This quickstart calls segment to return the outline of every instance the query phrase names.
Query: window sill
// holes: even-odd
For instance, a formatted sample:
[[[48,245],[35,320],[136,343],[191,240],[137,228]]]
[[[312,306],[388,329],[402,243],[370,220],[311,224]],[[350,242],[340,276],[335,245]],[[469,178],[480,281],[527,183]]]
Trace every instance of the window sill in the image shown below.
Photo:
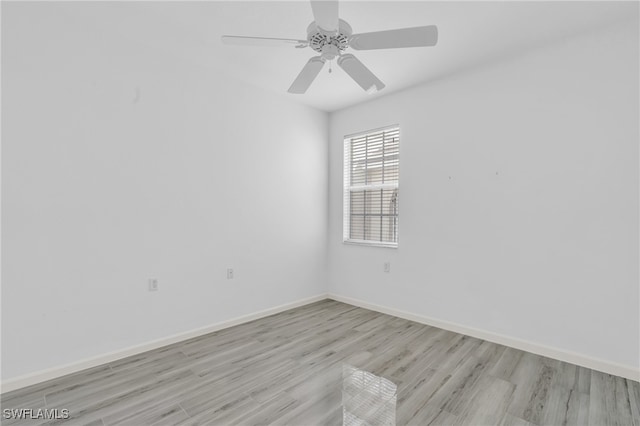
[[[388,248],[393,248],[398,249],[398,243],[384,242],[380,242],[364,240],[343,240],[344,244],[352,245],[365,246],[375,247]]]

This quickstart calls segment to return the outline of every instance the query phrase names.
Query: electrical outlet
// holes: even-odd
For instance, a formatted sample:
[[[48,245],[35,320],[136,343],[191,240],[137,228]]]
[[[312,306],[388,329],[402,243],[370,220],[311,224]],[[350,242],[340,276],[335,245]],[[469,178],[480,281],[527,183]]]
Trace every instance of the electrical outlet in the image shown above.
[[[390,273],[391,267],[391,263],[389,262],[385,262],[384,265],[384,272],[386,273]]]
[[[233,279],[234,277],[234,272],[233,268],[228,268],[227,271],[227,279]]]
[[[158,291],[158,280],[154,278],[152,278],[148,280],[148,291]]]

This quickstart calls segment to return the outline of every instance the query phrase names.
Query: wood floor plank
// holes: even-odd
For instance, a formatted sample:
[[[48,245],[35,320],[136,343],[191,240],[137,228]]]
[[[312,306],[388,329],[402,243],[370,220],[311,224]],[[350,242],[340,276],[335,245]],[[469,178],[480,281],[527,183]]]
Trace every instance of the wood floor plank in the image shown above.
[[[116,370],[100,378],[101,387],[96,388],[93,382],[86,382],[79,385],[72,385],[66,388],[60,389],[45,395],[47,406],[54,407],[68,405],[76,402],[80,399],[90,400],[103,398],[107,394],[115,394],[125,391],[133,386],[137,386],[147,383],[152,383],[161,378],[166,374],[171,374],[176,367],[180,365],[185,356],[176,354],[174,357],[166,357],[162,359],[153,359],[146,363],[140,365],[132,371],[126,370],[119,374]]]
[[[496,425],[500,424],[507,413],[507,409],[511,401],[516,385],[504,380],[486,375],[479,382],[474,393],[467,404],[460,408],[460,413],[456,416],[455,424],[466,425],[466,424],[481,425]]]
[[[625,379],[600,372],[592,371],[591,376],[591,381],[589,411],[589,424],[596,425],[603,424],[615,426],[631,425],[635,422],[632,418],[632,410],[629,398],[628,386]]]
[[[470,406],[470,401],[478,395],[478,391],[486,387],[488,391],[498,387],[501,383],[500,379],[490,377],[485,373],[492,368],[505,350],[504,346],[494,344],[487,342],[482,342],[477,351],[468,358],[474,364],[472,369],[458,388],[452,392],[452,393],[443,405],[442,409],[465,420],[465,416],[460,417],[463,413]],[[513,387],[509,395],[513,392]]]
[[[199,394],[191,399],[187,399],[180,403],[190,418],[185,421],[176,424],[230,424],[234,423],[241,417],[247,413],[259,409],[260,404],[248,395],[244,394],[233,394],[229,395],[225,398],[209,398],[205,395]]]
[[[442,410],[427,424],[430,426],[447,426],[454,425],[459,423],[459,419],[455,416],[447,411]]]
[[[191,375],[188,380],[184,382],[185,386],[179,387],[158,387],[154,388],[150,391],[129,399],[126,404],[119,404],[108,412],[102,414],[102,419],[106,425],[126,424],[132,424],[134,419],[138,418],[138,416],[152,414],[162,410],[174,403],[184,391],[190,392],[198,389],[195,385],[199,379],[195,376]]]
[[[190,372],[179,372],[153,381],[147,380],[138,385],[129,385],[121,387],[117,391],[102,395],[96,392],[68,403],[64,406],[70,411],[70,421],[54,421],[49,424],[83,423],[83,424],[106,416],[137,403],[141,400],[148,400],[148,406],[153,407],[159,395],[164,395],[165,401],[169,400],[167,395],[182,387],[188,387],[196,377]],[[146,407],[141,410],[146,411]]]
[[[323,382],[317,386],[309,387],[313,391],[301,394],[286,392],[295,399],[302,403],[282,416],[273,423],[279,425],[326,424],[322,422],[327,416],[327,414],[342,409],[342,393],[335,390],[341,386],[341,373],[335,381]]]
[[[179,404],[167,404],[160,410],[145,413],[131,419],[131,424],[168,425],[174,425],[182,421],[188,420],[189,417]]]
[[[51,393],[63,388],[67,388],[80,386],[85,383],[91,383],[96,381],[100,381],[105,377],[113,374],[109,365],[107,364],[85,370],[28,387],[5,393],[0,396],[3,404],[9,404],[12,408],[17,401],[25,397],[29,398],[38,397],[44,397],[47,393]]]
[[[556,425],[576,425],[576,426],[588,424],[589,400],[590,398],[588,394],[584,394],[568,388],[560,386],[553,386],[549,393],[549,398],[547,404],[543,407],[542,424]]]
[[[533,424],[528,422],[525,420],[507,413],[500,424],[500,426],[533,426]]]
[[[638,382],[626,379],[629,395],[629,399],[632,416],[634,426],[640,426],[640,382]]]
[[[37,391],[32,394],[21,392],[13,392],[7,395],[6,399],[3,397],[0,405],[2,409],[16,410],[25,409],[32,409],[36,410],[46,407],[45,401],[40,391]],[[16,418],[10,418],[8,419],[4,417],[4,412],[3,410],[1,424],[4,425],[15,425],[19,424],[34,425],[38,425],[44,423],[42,420],[28,420]]]
[[[285,414],[300,405],[300,401],[293,398],[285,392],[282,392],[277,394],[268,401],[261,404],[258,408],[253,410],[238,418],[236,424],[241,425],[259,425],[272,424]]]
[[[394,404],[396,425],[469,425],[538,426],[547,425],[640,426],[640,383],[613,376],[451,332],[330,300],[324,300],[273,315],[29,387],[0,395],[1,407],[11,409],[70,409],[69,421],[23,421],[3,419],[2,424],[101,425],[226,425],[239,424],[316,425],[343,424],[344,394],[351,398],[363,391],[355,412],[347,412],[357,423],[365,420],[352,417],[381,415]],[[346,381],[343,371],[362,371],[362,385]],[[383,390],[382,383],[392,384],[396,390],[392,400]]]
[[[508,413],[534,424],[542,424],[543,410],[549,398],[549,392],[552,379],[555,372],[553,367],[554,363],[547,359],[530,353],[525,353],[520,360],[509,380],[512,383],[516,385],[513,400],[509,407]]]
[[[491,376],[505,380],[509,380],[520,360],[524,354],[524,352],[513,348],[506,348],[498,360],[489,372]]]
[[[406,385],[400,385],[398,392],[397,407],[397,412],[396,417],[398,424],[407,424],[413,421],[422,412],[426,409],[431,409],[438,413],[442,409],[436,404],[429,404],[430,400],[435,394],[446,386],[451,377],[450,372],[427,369],[420,376],[417,381],[411,383]]]
[[[404,420],[398,420],[398,424],[403,425],[419,426],[437,424],[442,424],[443,419],[452,420],[455,422],[456,417],[452,414],[440,409],[435,405],[428,403],[424,405],[405,422]],[[449,423],[450,426],[452,423]]]

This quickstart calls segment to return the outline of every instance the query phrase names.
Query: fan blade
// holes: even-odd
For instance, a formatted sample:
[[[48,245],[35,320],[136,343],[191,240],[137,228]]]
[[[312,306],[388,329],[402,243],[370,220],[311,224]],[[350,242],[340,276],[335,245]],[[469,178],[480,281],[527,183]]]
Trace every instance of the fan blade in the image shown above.
[[[385,84],[380,81],[369,69],[352,54],[344,54],[339,57],[338,64],[343,70],[367,92],[373,92],[381,90],[385,87]]]
[[[288,90],[289,93],[298,94],[304,94],[315,79],[323,67],[325,62],[325,60],[321,56],[317,56],[311,58],[304,67]]]
[[[311,5],[315,21],[318,27],[326,32],[336,32],[338,29],[338,0],[311,0]]]
[[[394,48],[419,47],[432,46],[436,45],[438,38],[438,31],[435,25],[418,27],[366,33],[352,35],[349,42],[349,46],[356,50],[368,50]]]
[[[236,45],[244,45],[267,46],[283,46],[306,47],[309,41],[303,40],[276,38],[254,37],[224,35],[221,37],[223,44]]]

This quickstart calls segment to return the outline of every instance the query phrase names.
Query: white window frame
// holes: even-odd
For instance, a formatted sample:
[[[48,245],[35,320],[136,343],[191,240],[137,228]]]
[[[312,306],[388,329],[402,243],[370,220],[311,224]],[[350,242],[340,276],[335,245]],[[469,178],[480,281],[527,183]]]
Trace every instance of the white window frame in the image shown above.
[[[399,240],[399,203],[397,208],[396,235],[396,242],[384,242],[372,240],[350,239],[350,230],[351,214],[350,210],[351,202],[351,191],[356,190],[368,189],[372,190],[389,189],[396,189],[399,197],[399,162],[398,165],[398,181],[394,183],[377,184],[369,185],[351,185],[351,140],[360,137],[389,130],[398,129],[398,139],[402,140],[400,125],[396,124],[344,136],[343,148],[344,152],[343,191],[343,244],[350,244],[377,247],[394,248],[398,248]],[[400,156],[398,151],[398,163],[400,160]]]

